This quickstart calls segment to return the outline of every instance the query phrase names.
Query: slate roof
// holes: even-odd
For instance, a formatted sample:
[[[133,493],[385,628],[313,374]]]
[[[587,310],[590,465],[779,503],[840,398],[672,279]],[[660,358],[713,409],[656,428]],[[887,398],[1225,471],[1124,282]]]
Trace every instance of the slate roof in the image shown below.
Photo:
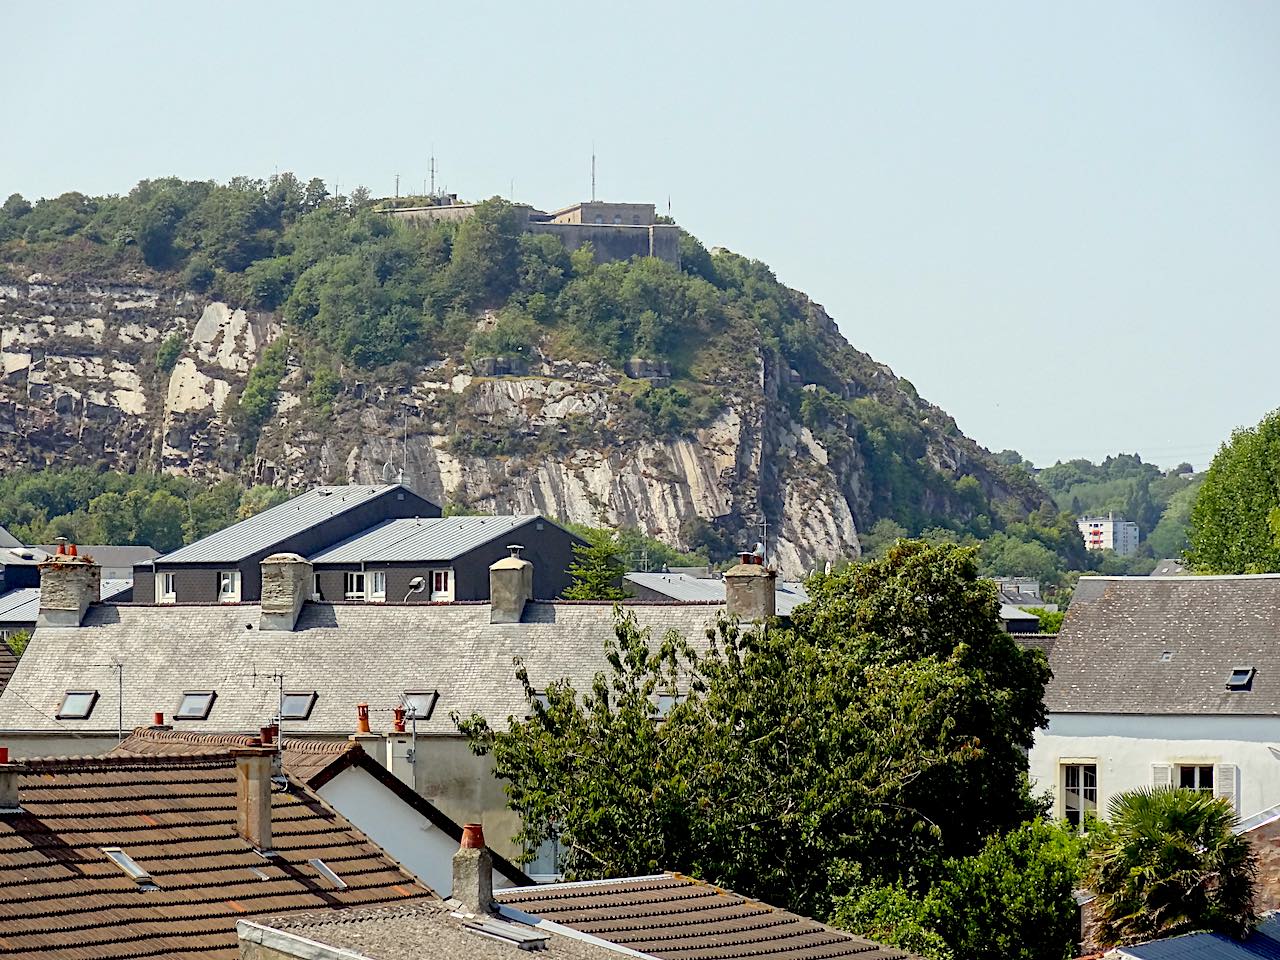
[[[2,694],[16,668],[18,660],[10,648],[7,642],[0,640],[0,694]]]
[[[678,572],[647,572],[634,571],[624,574],[624,581],[649,590],[679,602],[709,602],[724,603],[726,598],[725,582],[722,577],[700,577]],[[796,607],[810,600],[802,582],[777,581],[775,591],[775,609],[778,616],[789,616]]]
[[[40,591],[38,587],[14,589],[0,596],[0,625],[9,624],[35,624],[39,610]],[[133,584],[131,579],[102,580],[100,589],[102,601],[112,601],[131,591]]]
[[[30,771],[20,778],[19,798],[23,813],[0,815],[0,953],[6,956],[66,960],[154,957],[232,960],[238,956],[235,921],[250,913],[285,912],[400,902],[433,896],[339,814],[292,778],[288,790],[272,793],[273,857],[267,860],[236,834],[236,762],[227,756],[190,756],[177,758],[63,758],[25,761]],[[104,847],[119,847],[151,875],[156,890],[144,890],[102,852]],[[307,861],[319,857],[349,885],[337,890]]]
[[[0,729],[82,732],[116,730],[117,702],[115,675],[106,664],[125,661],[124,724],[129,728],[149,724],[156,710],[172,716],[185,690],[215,689],[218,695],[207,721],[174,721],[207,732],[255,732],[277,712],[279,688],[263,674],[284,671],[286,690],[316,691],[319,697],[308,720],[283,723],[285,737],[352,732],[357,702],[369,703],[376,727],[389,728],[392,710],[406,691],[439,690],[440,697],[430,720],[418,720],[418,734],[457,734],[449,712],[480,713],[496,723],[529,710],[512,661],[522,656],[536,687],[567,676],[582,691],[604,666],[604,644],[614,633],[614,604],[564,601],[527,603],[523,623],[491,625],[489,603],[420,604],[306,603],[295,631],[258,631],[260,608],[257,604],[97,605],[90,607],[83,627],[38,627],[0,703]],[[724,607],[704,604],[630,603],[623,605],[657,640],[672,628],[698,644]],[[54,719],[66,690],[95,688],[101,694],[88,720]]]
[[[500,537],[509,537],[525,525],[537,522],[552,523],[537,515],[515,515],[511,516],[461,516],[434,518],[391,519],[340,543],[320,551],[309,558],[314,564],[339,563],[417,561],[430,562],[451,560]]]
[[[157,550],[149,546],[129,545],[81,545],[77,545],[78,553],[82,556],[88,555],[102,567],[133,567],[135,564],[144,563],[160,555]],[[40,545],[36,548],[51,554],[55,551],[56,545]]]
[[[1225,935],[1212,933],[1196,933],[1152,941],[1147,943],[1116,948],[1104,956],[1138,960],[1280,960],[1280,917],[1273,913],[1262,920],[1253,934],[1241,942]]]
[[[411,491],[398,485],[353,485],[317,487],[157,559],[162,562],[239,562],[307,530],[322,522],[394,490],[401,489],[414,496]]]
[[[832,960],[856,956],[860,960],[897,960],[910,956],[906,952],[870,941],[680,874],[666,873],[647,877],[559,884],[495,891],[497,902],[532,916],[569,927],[664,960],[729,960],[747,957],[767,957],[771,960]]]
[[[1050,664],[1054,675],[1045,692],[1049,713],[1191,714],[1210,715],[1276,715],[1280,709],[1280,574],[1246,576],[1182,577],[1081,577],[1059,635],[1053,643]],[[1236,667],[1252,667],[1257,671],[1248,690],[1233,692],[1226,688],[1227,678]]]
[[[514,945],[469,932],[448,905],[434,902],[421,902],[406,906],[331,911],[241,922],[241,937],[251,942],[274,942],[269,938],[273,931],[336,949],[335,953],[319,956],[340,956],[347,960],[358,957],[374,960],[513,960],[525,954]],[[510,924],[519,932],[545,935],[544,946],[533,954],[551,960],[617,960],[623,952],[605,945],[594,944],[557,932],[540,931],[523,924]],[[286,952],[291,944],[282,944]]]
[[[0,524],[0,548],[22,547],[22,542],[15,537],[4,527]]]
[[[1191,571],[1187,570],[1185,566],[1181,560],[1176,558],[1166,558],[1159,561],[1150,576],[1168,576],[1193,575]]]

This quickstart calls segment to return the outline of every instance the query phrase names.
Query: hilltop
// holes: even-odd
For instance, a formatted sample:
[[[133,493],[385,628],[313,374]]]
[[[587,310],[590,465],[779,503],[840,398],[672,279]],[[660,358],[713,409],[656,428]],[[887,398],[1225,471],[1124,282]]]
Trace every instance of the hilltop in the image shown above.
[[[331,198],[322,183],[284,175],[265,182],[240,178],[223,185],[172,179],[142,182],[125,197],[91,197],[74,193],[32,204],[15,195],[0,206],[0,453],[14,469],[81,464],[296,488],[309,482],[369,482],[400,474],[424,495],[456,510],[539,511],[574,522],[633,526],[679,547],[720,559],[758,538],[764,518],[772,551],[787,576],[860,554],[860,536],[885,519],[914,534],[927,530],[981,538],[1036,517],[1055,523],[1049,499],[1021,466],[1007,466],[961,433],[951,417],[843,337],[819,303],[779,282],[766,265],[679,233],[679,264],[651,257],[599,263],[589,245],[570,252],[555,236],[524,231],[519,206],[486,200],[464,221],[407,225],[374,208],[366,194]]]

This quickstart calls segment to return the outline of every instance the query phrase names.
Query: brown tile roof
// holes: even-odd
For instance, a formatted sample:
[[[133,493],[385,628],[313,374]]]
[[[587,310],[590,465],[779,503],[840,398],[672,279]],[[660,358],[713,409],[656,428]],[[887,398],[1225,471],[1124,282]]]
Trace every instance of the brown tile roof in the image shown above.
[[[856,957],[860,960],[897,960],[910,956],[903,951],[878,944],[677,873],[612,881],[559,884],[494,892],[499,904],[665,960],[734,960],[759,957],[771,960],[827,960]]]
[[[175,756],[209,754],[228,754],[232,748],[249,746],[256,741],[256,737],[245,734],[207,734],[150,727],[137,727],[130,736],[109,752],[107,756]],[[349,761],[351,754],[361,750],[357,744],[349,740],[307,740],[283,737],[283,762],[284,772],[314,787],[316,779],[338,761]]]
[[[272,812],[275,855],[266,859],[236,834],[236,761],[225,754],[174,757],[30,759],[20,781],[21,813],[0,814],[0,957],[60,958],[67,960],[156,957],[231,960],[237,956],[235,922],[246,915],[393,903],[433,897],[431,893],[323,801],[291,777],[288,790],[273,793]],[[144,890],[102,852],[104,847],[119,847],[152,876],[156,889]],[[319,857],[348,884],[337,890],[307,861]]]

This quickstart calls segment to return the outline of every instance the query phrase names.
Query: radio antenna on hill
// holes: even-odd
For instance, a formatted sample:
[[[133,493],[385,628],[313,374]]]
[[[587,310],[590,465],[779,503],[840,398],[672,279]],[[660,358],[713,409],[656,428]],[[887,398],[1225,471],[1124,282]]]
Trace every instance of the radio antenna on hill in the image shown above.
[[[395,196],[398,200],[400,193],[399,194],[400,187],[400,175],[396,173],[395,178]]]
[[[594,141],[592,145],[591,166],[591,202],[595,203],[596,197],[596,157]]]
[[[432,151],[429,162],[430,190],[430,195],[434,196],[436,191],[435,186],[436,170],[437,170],[435,157],[434,156],[434,149],[432,146]]]

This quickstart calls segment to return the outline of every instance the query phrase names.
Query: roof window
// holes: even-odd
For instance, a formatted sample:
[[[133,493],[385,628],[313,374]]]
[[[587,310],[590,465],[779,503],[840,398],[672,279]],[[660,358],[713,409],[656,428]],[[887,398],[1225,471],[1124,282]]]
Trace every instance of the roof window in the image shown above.
[[[280,720],[290,720],[303,721],[308,720],[318,698],[317,691],[286,691],[281,698]]]
[[[97,690],[70,690],[65,692],[63,701],[56,715],[56,719],[86,719],[91,715],[99,695]]]
[[[200,691],[184,691],[179,707],[174,711],[173,716],[175,720],[204,720],[208,718],[217,695],[215,690],[204,690]]]
[[[144,890],[158,890],[150,874],[119,847],[103,847],[102,852],[119,867]]]
[[[439,697],[438,689],[431,691],[405,691],[402,697],[402,702],[406,710],[406,716],[411,719],[425,721],[430,719]]]
[[[309,866],[311,866],[332,885],[339,890],[347,889],[348,885],[322,860],[318,858],[308,859]]]
[[[1249,691],[1256,672],[1254,666],[1234,667],[1226,682],[1226,689],[1233,691]]]

